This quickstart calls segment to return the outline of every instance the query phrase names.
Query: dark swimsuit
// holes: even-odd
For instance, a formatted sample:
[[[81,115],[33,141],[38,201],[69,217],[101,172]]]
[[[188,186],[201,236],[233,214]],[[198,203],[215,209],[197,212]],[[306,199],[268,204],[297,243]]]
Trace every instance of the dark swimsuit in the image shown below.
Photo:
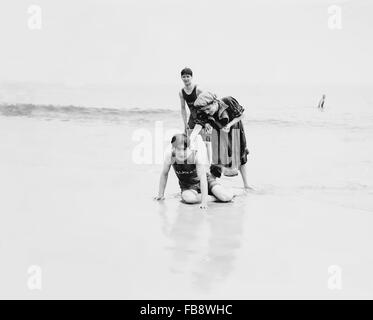
[[[197,109],[194,105],[194,103],[196,100],[198,96],[197,95],[197,87],[195,84],[193,91],[188,95],[185,91],[183,87],[182,92],[183,97],[187,104],[189,108],[190,112],[190,116],[188,122],[188,126],[191,128],[189,129],[193,129],[196,123],[195,122],[196,118],[197,120]]]
[[[182,163],[177,162],[176,158],[172,155],[171,162],[178,179],[180,188],[182,192],[186,190],[194,190],[201,194],[200,185],[200,179],[199,179],[195,162],[196,151],[194,151],[191,156]],[[208,192],[212,196],[212,188],[219,183],[214,179],[216,178],[207,172]]]

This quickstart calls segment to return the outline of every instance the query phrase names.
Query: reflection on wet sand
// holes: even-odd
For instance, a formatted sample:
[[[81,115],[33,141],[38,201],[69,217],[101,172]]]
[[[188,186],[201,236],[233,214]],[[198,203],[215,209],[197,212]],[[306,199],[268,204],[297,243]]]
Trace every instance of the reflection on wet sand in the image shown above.
[[[238,250],[241,246],[243,231],[243,223],[244,213],[242,212],[228,213],[225,208],[220,207],[208,217],[208,224],[210,232],[207,251],[206,258],[200,261],[200,263],[193,273],[193,284],[204,291],[210,291],[214,285],[222,281],[228,277],[234,268],[234,263],[236,256]]]
[[[164,203],[160,206],[159,215],[161,219],[161,227],[164,234],[170,241],[168,248],[171,256],[170,272],[186,275],[190,280],[192,287],[199,291],[208,292],[228,277],[234,268],[234,263],[238,249],[241,247],[243,232],[243,221],[245,214],[242,210],[227,210],[227,206],[233,206],[234,204],[211,203],[208,212],[198,210],[196,206],[189,206],[180,202],[173,206],[169,206]]]

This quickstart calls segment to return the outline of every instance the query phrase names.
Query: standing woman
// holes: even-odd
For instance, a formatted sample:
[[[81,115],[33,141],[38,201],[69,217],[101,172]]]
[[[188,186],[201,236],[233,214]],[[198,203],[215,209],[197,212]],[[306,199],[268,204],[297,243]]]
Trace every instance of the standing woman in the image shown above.
[[[205,92],[200,94],[195,103],[197,110],[197,116],[196,125],[191,135],[191,141],[198,134],[201,129],[211,126],[213,130],[212,141],[212,164],[221,166],[223,173],[228,169],[239,168],[245,189],[251,189],[248,184],[246,167],[247,159],[249,152],[247,146],[246,138],[243,124],[244,112],[244,107],[240,105],[236,99],[232,97],[225,97],[219,100],[215,94],[209,92]]]
[[[197,108],[193,105],[197,98],[203,91],[196,87],[198,86],[193,83],[193,73],[191,69],[186,67],[181,72],[181,78],[184,84],[184,86],[179,93],[180,100],[181,106],[181,112],[185,130],[187,133],[189,129],[193,129],[196,123],[197,113]],[[189,120],[187,117],[186,103],[187,104],[190,112]]]

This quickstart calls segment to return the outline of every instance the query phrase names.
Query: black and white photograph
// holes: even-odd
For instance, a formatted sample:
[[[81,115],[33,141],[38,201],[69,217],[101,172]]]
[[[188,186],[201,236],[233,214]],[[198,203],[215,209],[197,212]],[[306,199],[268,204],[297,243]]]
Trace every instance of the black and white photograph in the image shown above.
[[[373,0],[364,0],[0,0],[0,300],[164,300],[164,309],[145,303],[135,312],[159,319],[175,317],[178,311],[190,316],[214,313],[214,306],[188,305],[181,311],[167,305],[167,301],[302,300],[372,300],[373,291]],[[231,303],[219,311],[232,315]]]

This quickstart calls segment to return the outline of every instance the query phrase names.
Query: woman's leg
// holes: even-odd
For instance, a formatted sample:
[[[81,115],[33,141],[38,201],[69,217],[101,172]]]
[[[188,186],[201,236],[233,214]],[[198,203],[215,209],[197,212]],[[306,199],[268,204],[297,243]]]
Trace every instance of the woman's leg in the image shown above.
[[[242,164],[239,169],[241,174],[245,190],[246,189],[251,189],[251,188],[248,184],[247,177],[246,164]]]
[[[189,189],[191,190],[186,190],[182,191],[181,196],[182,200],[186,203],[191,204],[195,204],[201,202],[201,195],[195,190]]]
[[[218,200],[222,202],[228,202],[232,200],[234,195],[232,191],[227,189],[220,185],[216,185],[212,187],[211,192],[216,198]]]

